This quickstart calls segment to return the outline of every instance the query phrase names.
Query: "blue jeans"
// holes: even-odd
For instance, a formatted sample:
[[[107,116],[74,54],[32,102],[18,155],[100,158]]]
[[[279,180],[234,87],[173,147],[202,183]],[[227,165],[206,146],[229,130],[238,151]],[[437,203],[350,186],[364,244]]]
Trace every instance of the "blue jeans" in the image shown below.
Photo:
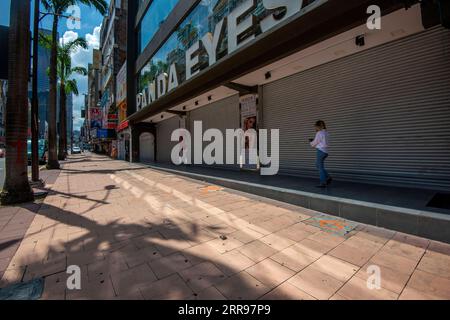
[[[326,184],[327,181],[330,176],[329,175],[325,168],[325,161],[328,156],[328,154],[318,149],[317,150],[317,161],[316,165],[318,170],[319,170],[320,176],[320,183],[322,184]]]

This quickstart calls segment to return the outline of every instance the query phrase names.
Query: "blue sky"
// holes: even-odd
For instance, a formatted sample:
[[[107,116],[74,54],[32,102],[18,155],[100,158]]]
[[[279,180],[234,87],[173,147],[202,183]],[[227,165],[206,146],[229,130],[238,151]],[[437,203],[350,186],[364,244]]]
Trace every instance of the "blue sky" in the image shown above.
[[[72,59],[73,66],[83,66],[87,68],[88,63],[92,62],[92,49],[99,47],[99,36],[100,28],[103,18],[95,9],[82,5],[80,7],[81,22],[80,29],[69,29],[67,23],[66,19],[61,20],[59,26],[59,33],[60,37],[65,39],[65,41],[71,40],[77,37],[84,37],[88,42],[89,46],[89,50],[79,50],[73,54]],[[74,97],[74,128],[77,129],[82,125],[83,121],[80,117],[82,107],[84,104],[84,98],[83,93],[87,93],[87,77],[76,76],[78,83],[80,94],[78,97]],[[0,25],[9,25],[9,18],[10,0],[0,0]],[[52,17],[46,17],[41,21],[40,28],[51,29],[52,23]],[[40,11],[44,11],[43,7]]]

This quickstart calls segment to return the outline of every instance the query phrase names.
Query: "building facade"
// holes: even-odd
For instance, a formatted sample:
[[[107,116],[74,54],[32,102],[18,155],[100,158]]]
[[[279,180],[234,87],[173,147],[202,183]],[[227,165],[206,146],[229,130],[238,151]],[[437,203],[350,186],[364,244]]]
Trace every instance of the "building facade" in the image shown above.
[[[108,15],[104,18],[100,35],[101,64],[100,69],[100,89],[101,93],[100,100],[100,105],[102,116],[101,130],[97,130],[97,138],[101,143],[104,152],[115,158],[117,157],[117,137],[116,132],[118,124],[119,106],[115,100],[117,93],[117,87],[116,78],[126,59],[127,13],[128,1],[124,0],[111,1]]]
[[[450,37],[447,2],[423,1],[400,2],[396,1],[278,0],[237,0],[187,1],[146,0],[129,4],[127,73],[128,77],[127,100],[133,162],[154,153],[153,161],[171,163],[171,149],[180,141],[170,141],[174,129],[183,128],[194,134],[194,121],[202,121],[203,131],[214,127],[224,133],[228,128],[279,129],[279,174],[305,176],[316,176],[315,155],[308,142],[314,133],[314,124],[319,118],[327,122],[332,137],[328,166],[334,177],[342,180],[391,185],[409,185],[418,187],[450,190]],[[382,18],[374,18],[378,7]]]

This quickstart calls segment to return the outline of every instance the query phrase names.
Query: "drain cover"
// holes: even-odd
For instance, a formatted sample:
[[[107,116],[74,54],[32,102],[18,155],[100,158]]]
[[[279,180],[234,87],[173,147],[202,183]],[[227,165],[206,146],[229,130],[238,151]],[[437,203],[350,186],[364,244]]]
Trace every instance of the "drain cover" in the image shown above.
[[[442,209],[450,209],[450,194],[442,193],[437,193],[431,200],[427,205],[427,207],[430,207]]]
[[[43,277],[38,279],[35,279],[31,281],[15,284],[5,288],[0,288],[0,300],[38,300],[41,296],[43,292],[44,286],[44,281]]]
[[[356,228],[357,224],[350,221],[323,214],[320,214],[309,219],[303,222],[305,223],[319,228],[329,233],[336,234],[334,235],[344,236]]]

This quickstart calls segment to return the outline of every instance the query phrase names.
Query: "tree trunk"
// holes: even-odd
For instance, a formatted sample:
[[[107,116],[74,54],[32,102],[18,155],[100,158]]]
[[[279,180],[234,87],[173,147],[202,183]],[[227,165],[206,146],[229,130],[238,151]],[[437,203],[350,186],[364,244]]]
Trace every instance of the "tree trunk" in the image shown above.
[[[30,53],[30,0],[16,0],[11,1],[9,39],[9,77],[6,113],[6,160],[5,181],[4,188],[1,194],[1,204],[6,205],[28,202],[33,200],[33,193],[29,183],[28,176],[27,140],[28,126],[28,88]]]
[[[59,119],[60,127],[59,125],[60,130],[59,135],[59,146],[58,159],[60,160],[64,160],[66,159],[67,151],[67,130],[66,109],[66,105],[67,99],[65,90],[65,86],[64,82],[61,81],[60,86],[60,115]]]
[[[49,91],[48,128],[48,144],[49,148],[48,155],[48,160],[47,169],[59,169],[59,165],[57,151],[57,119],[56,115],[57,103],[57,41],[58,21],[58,16],[54,16],[52,31],[52,41],[50,61],[50,66],[49,83],[50,87]]]

